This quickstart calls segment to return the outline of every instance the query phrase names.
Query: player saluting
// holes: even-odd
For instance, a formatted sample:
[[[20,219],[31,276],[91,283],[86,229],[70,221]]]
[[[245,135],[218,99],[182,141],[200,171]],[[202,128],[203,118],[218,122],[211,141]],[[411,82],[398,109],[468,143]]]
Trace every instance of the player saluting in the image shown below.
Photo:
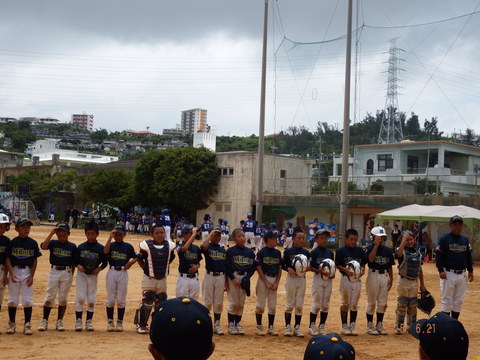
[[[96,222],[93,220],[85,224],[85,234],[87,241],[79,245],[76,254],[75,262],[78,270],[77,274],[76,287],[75,309],[76,315],[75,331],[82,331],[82,320],[84,303],[86,304],[87,312],[85,330],[90,331],[94,330],[92,322],[96,300],[98,280],[98,275],[107,265],[106,255],[103,252],[104,246],[100,244],[97,240],[99,233],[99,228]]]
[[[402,233],[400,237],[400,244],[396,251],[395,255],[398,260],[398,267],[399,273],[397,291],[398,298],[397,302],[395,334],[399,335],[410,330],[411,326],[416,322],[417,310],[417,304],[418,280],[420,280],[420,289],[422,292],[426,291],[423,275],[422,266],[422,256],[419,250],[415,248],[415,239],[412,232],[408,230]],[[407,320],[406,328],[404,324],[406,314],[408,315]]]
[[[174,251],[176,246],[171,240],[167,239],[164,227],[156,224],[152,227],[151,231],[152,239],[142,241],[139,246],[141,250],[137,253],[138,263],[143,269],[144,274],[142,281],[142,302],[136,312],[134,322],[137,326],[137,333],[142,334],[147,334],[149,330],[147,325],[151,310],[156,303],[157,307],[161,302],[167,299],[167,284],[166,277],[169,272],[169,266],[175,256]]]
[[[461,216],[456,215],[450,218],[450,233],[443,235],[438,242],[436,250],[436,265],[439,272],[440,280],[440,287],[442,295],[442,311],[458,320],[467,288],[467,276],[464,270],[468,270],[468,281],[472,282],[474,278],[473,273],[472,258],[471,254],[472,250],[467,238],[461,234],[463,227],[463,220]]]
[[[358,312],[358,303],[361,291],[361,281],[360,277],[364,275],[364,270],[367,259],[365,253],[361,247],[357,245],[358,233],[355,229],[348,229],[345,234],[345,246],[337,249],[335,257],[335,263],[342,275],[340,282],[340,295],[341,293],[340,310],[342,326],[342,335],[349,335],[358,336],[355,326]],[[361,268],[358,278],[355,277],[355,272],[347,265],[352,261],[356,261]],[[350,311],[350,324],[347,323],[348,315],[348,311]]]
[[[298,337],[304,337],[304,335],[300,328],[306,288],[306,282],[305,275],[298,276],[294,267],[293,266],[293,261],[296,255],[302,254],[309,258],[309,251],[303,248],[305,241],[305,233],[299,228],[295,228],[293,235],[293,246],[284,251],[282,265],[283,269],[288,272],[285,282],[286,295],[285,312],[285,321],[286,325],[285,329],[284,336],[292,336],[291,323],[291,318],[292,312],[295,308],[295,322],[293,334]],[[307,271],[311,268],[308,266],[306,270]]]
[[[334,260],[334,255],[332,251],[327,248],[328,237],[331,233],[326,229],[321,229],[316,232],[314,239],[318,246],[310,253],[310,269],[314,274],[312,282],[312,293],[313,301],[310,313],[310,321],[309,334],[313,336],[320,334],[326,334],[325,325],[328,314],[330,298],[332,291],[332,280],[336,275],[330,276],[330,273],[322,269],[321,266],[322,262],[326,259]],[[320,321],[318,329],[315,326],[317,315],[320,310]]]
[[[196,245],[193,242],[199,232],[199,228],[194,228],[188,224],[182,227],[182,235],[177,245],[177,251],[179,259],[178,276],[176,290],[176,297],[189,297],[198,300],[200,287],[199,286],[198,271],[202,257],[200,248]]]
[[[64,331],[63,319],[67,306],[68,296],[73,280],[75,265],[75,257],[77,249],[76,245],[68,240],[70,233],[70,226],[66,223],[62,222],[57,224],[51,231],[41,245],[41,249],[50,251],[50,259],[51,268],[48,276],[46,293],[44,302],[43,315],[43,319],[39,327],[38,331],[46,331],[48,327],[48,321],[51,310],[55,302],[55,298],[58,292],[58,318],[56,322],[56,330],[60,331]],[[50,240],[55,234],[58,240]]]
[[[384,227],[376,226],[371,231],[371,235],[373,244],[366,248],[366,252],[368,261],[369,271],[366,282],[367,298],[367,307],[366,311],[367,323],[367,334],[374,335],[387,335],[383,327],[383,321],[384,315],[387,305],[388,292],[391,288],[393,278],[392,267],[394,264],[394,257],[391,249],[384,245],[387,236]],[[373,324],[373,316],[376,308],[377,312],[377,323],[375,327]]]
[[[9,296],[8,300],[9,326],[6,333],[13,334],[16,328],[15,321],[17,308],[19,301],[19,297],[21,292],[25,318],[24,327],[24,335],[32,335],[30,320],[31,322],[33,299],[33,280],[37,265],[37,259],[41,254],[37,242],[29,236],[30,231],[33,224],[29,219],[18,219],[14,229],[18,232],[18,236],[11,240],[7,248],[6,268],[10,275],[8,283]]]
[[[126,228],[119,223],[111,232],[103,250],[109,264],[109,269],[106,276],[106,283],[107,297],[106,302],[107,324],[107,332],[117,331],[119,332],[123,331],[123,320],[125,312],[127,290],[128,286],[128,271],[137,260],[133,246],[123,241],[126,235]],[[117,303],[117,322],[115,328],[113,319],[115,302]],[[112,238],[115,241],[112,243]]]
[[[262,318],[267,300],[268,298],[268,328],[267,332],[269,335],[278,336],[274,328],[274,322],[276,310],[277,296],[278,287],[281,276],[281,252],[275,248],[277,244],[277,235],[273,233],[269,232],[264,235],[264,239],[266,246],[261,249],[257,254],[255,261],[258,276],[256,290],[257,299],[255,312],[257,325],[256,334],[261,336],[265,334],[262,324]]]
[[[224,296],[227,266],[226,265],[226,251],[224,247],[219,244],[221,239],[221,232],[214,229],[208,236],[208,237],[201,245],[201,250],[205,257],[205,266],[206,270],[202,286],[202,296],[204,304],[210,311],[213,309],[214,321],[213,331],[218,335],[223,335],[224,333],[220,326],[220,320],[223,307],[223,300]]]
[[[255,271],[254,261],[255,255],[251,249],[245,246],[246,240],[244,232],[240,229],[235,229],[232,233],[233,241],[235,242],[235,246],[229,248],[226,253],[227,277],[228,285],[227,290],[229,306],[228,307],[228,319],[229,325],[228,330],[229,334],[236,335],[244,335],[244,332],[240,324],[243,312],[246,296],[246,289],[242,288],[242,282],[245,282],[244,278],[250,278]]]

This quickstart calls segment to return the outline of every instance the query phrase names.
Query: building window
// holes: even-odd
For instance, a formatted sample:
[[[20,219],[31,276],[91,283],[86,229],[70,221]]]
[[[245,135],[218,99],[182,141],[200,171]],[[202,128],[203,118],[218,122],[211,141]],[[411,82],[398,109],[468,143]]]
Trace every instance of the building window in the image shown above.
[[[385,154],[383,155],[378,155],[378,171],[386,171],[386,169],[394,168],[393,167],[393,159],[391,154]]]
[[[224,211],[227,212],[231,212],[231,204],[225,204],[224,207]]]
[[[219,170],[222,176],[233,176],[234,174],[234,169],[232,168],[223,168],[219,169]]]
[[[374,163],[375,162],[371,159],[370,158],[367,162],[366,173],[368,175],[373,175]]]
[[[235,169],[231,168],[229,170],[229,175],[232,176],[233,176],[234,172],[234,170]]]
[[[216,204],[216,212],[222,212],[222,206],[223,208],[222,204]]]
[[[280,170],[280,178],[285,179],[286,177],[286,172],[288,171],[284,170]]]
[[[222,175],[226,176],[227,174],[228,176],[228,170],[229,169],[226,168],[222,169]]]

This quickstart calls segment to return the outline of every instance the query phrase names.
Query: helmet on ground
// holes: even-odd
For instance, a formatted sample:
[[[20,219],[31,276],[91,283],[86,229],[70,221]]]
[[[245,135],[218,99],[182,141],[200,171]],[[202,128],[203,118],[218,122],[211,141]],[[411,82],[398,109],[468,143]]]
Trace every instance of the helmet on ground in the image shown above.
[[[296,254],[292,262],[292,265],[295,270],[297,275],[300,276],[304,276],[307,268],[308,266],[308,259],[305,255],[301,254]]]
[[[320,264],[320,268],[329,273],[329,275],[327,276],[323,276],[322,274],[322,278],[325,280],[334,276],[336,271],[336,267],[335,263],[332,259],[328,258],[325,258]]]
[[[349,276],[350,281],[352,282],[356,282],[359,280],[361,273],[361,266],[359,262],[355,260],[352,260],[348,262],[346,267],[353,271],[354,275],[353,276]]]

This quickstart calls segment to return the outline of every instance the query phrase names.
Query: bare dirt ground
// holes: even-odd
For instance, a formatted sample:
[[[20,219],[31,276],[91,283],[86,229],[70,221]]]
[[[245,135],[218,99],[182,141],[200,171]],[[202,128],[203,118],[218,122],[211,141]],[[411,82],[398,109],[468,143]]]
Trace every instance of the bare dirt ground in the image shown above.
[[[150,337],[144,335],[138,335],[132,322],[134,311],[140,301],[142,271],[137,264],[129,271],[130,279],[124,333],[106,333],[106,318],[104,302],[106,297],[105,284],[106,269],[100,273],[96,312],[93,320],[95,331],[77,333],[73,331],[74,323],[74,311],[75,281],[72,287],[69,299],[70,303],[65,318],[66,331],[62,333],[54,330],[54,325],[57,313],[55,308],[50,317],[50,329],[42,333],[37,331],[42,315],[42,308],[49,268],[48,251],[42,251],[34,283],[33,336],[25,336],[22,332],[23,312],[20,308],[17,314],[17,333],[10,335],[4,334],[9,318],[6,310],[7,290],[0,315],[0,359],[100,359],[151,359],[147,346]],[[216,349],[211,359],[303,359],[304,350],[309,338],[307,334],[305,338],[259,337],[254,335],[255,321],[254,311],[256,298],[254,293],[247,300],[242,323],[246,336],[215,336]],[[389,294],[389,305],[385,317],[385,325],[389,336],[371,336],[364,333],[366,322],[364,313],[366,300],[365,288],[362,289],[358,321],[359,337],[343,337],[355,347],[358,359],[400,359],[405,360],[418,359],[418,341],[408,334],[399,336],[393,334],[393,329],[396,300],[395,282]],[[468,285],[468,292],[460,319],[463,323],[470,337],[469,359],[480,355],[480,303],[478,279]],[[339,275],[334,281],[329,317],[326,326],[328,332],[340,332],[339,297]],[[433,294],[438,303],[434,312],[440,311],[439,277],[433,263],[423,265],[427,287]],[[277,309],[276,327],[279,332],[283,333],[284,323],[283,310],[285,295],[282,278]],[[308,273],[307,278],[308,287],[303,314],[302,329],[306,333],[311,300],[310,284],[312,275]],[[47,226],[34,226],[30,235],[40,243],[44,240],[51,228]],[[168,279],[168,292],[171,297],[174,293],[177,276],[177,259],[171,264],[171,274]],[[86,240],[83,231],[74,229],[69,240],[78,244]],[[137,250],[139,242],[148,237],[140,235],[127,235],[126,241],[131,242]],[[226,315],[227,299],[225,295],[222,327],[226,330]],[[99,241],[104,244],[108,236],[108,232],[100,232]],[[12,229],[5,234],[11,238],[16,237],[16,232]],[[253,288],[258,276],[254,275]],[[477,265],[476,276],[480,276]],[[188,347],[188,338],[184,343]],[[419,312],[420,318],[425,316]]]

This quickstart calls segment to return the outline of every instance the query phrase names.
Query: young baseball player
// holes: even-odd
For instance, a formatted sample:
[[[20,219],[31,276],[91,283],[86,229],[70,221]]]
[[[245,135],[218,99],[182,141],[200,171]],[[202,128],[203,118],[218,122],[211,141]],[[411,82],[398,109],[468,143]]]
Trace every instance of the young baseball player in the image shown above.
[[[229,246],[228,239],[229,241],[229,231],[228,220],[224,219],[222,222],[221,229],[221,240],[220,242],[221,246],[226,247],[228,248]]]
[[[255,247],[257,250],[261,250],[265,245],[265,244],[263,241],[262,234],[262,230],[261,226],[257,223],[255,223],[254,236],[254,241]]]
[[[354,229],[348,229],[345,234],[345,246],[341,247],[336,251],[335,258],[335,263],[342,276],[340,280],[340,293],[341,297],[340,304],[340,310],[342,326],[342,334],[357,336],[356,326],[356,322],[358,311],[358,303],[361,292],[361,281],[360,277],[364,275],[365,271],[365,265],[367,261],[365,252],[361,247],[357,245],[358,237],[358,232]],[[361,269],[358,279],[354,278],[354,271],[346,265],[352,261],[356,261],[360,265]],[[350,323],[348,323],[348,310],[350,313]]]
[[[293,223],[289,221],[287,223],[287,227],[285,228],[282,236],[283,240],[283,245],[284,249],[286,249],[292,246],[293,242],[292,240],[293,232]]]
[[[9,294],[8,301],[9,325],[6,334],[14,334],[16,327],[15,320],[20,293],[22,297],[22,303],[24,310],[24,335],[32,335],[31,322],[33,299],[33,282],[34,276],[37,266],[37,258],[42,255],[39,250],[38,243],[33,239],[29,237],[30,230],[33,223],[27,219],[18,219],[14,229],[18,232],[18,236],[12,239],[9,243],[7,249],[6,268],[9,274],[8,285],[8,290]]]
[[[264,239],[266,246],[259,251],[256,256],[255,263],[258,274],[256,289],[257,300],[255,309],[257,326],[255,333],[261,336],[265,334],[262,324],[262,317],[268,299],[268,328],[267,332],[269,335],[278,336],[278,332],[274,328],[274,322],[276,310],[277,296],[278,287],[282,272],[281,265],[281,252],[275,248],[277,244],[277,236],[273,233],[269,232],[264,235]]]
[[[103,251],[105,247],[96,240],[99,234],[99,225],[93,220],[85,224],[85,234],[87,241],[79,245],[76,253],[75,262],[77,270],[75,308],[76,316],[75,331],[82,331],[82,324],[83,308],[86,304],[87,311],[85,328],[88,332],[94,330],[92,322],[96,302],[98,275],[107,265],[107,260]]]
[[[366,252],[369,270],[366,281],[367,301],[366,318],[367,316],[367,334],[374,335],[387,335],[383,326],[383,321],[384,315],[387,305],[388,291],[391,289],[393,277],[392,267],[394,264],[394,258],[392,250],[388,247],[384,245],[387,235],[383,227],[378,226],[371,229],[371,236],[373,244],[366,248]],[[377,320],[376,327],[373,323],[373,317],[376,308],[377,314]]]
[[[111,332],[115,331],[119,332],[123,331],[123,321],[125,312],[127,291],[128,287],[128,271],[137,260],[135,252],[132,245],[124,241],[126,234],[126,228],[119,223],[110,233],[103,251],[107,258],[109,269],[106,276],[106,283],[107,297],[106,302],[107,324],[107,331]],[[115,302],[117,305],[117,315],[116,328],[114,325],[114,310]]]
[[[169,213],[169,209],[162,209],[162,215],[160,216],[161,224],[164,227],[165,231],[165,235],[167,240],[170,240],[171,238],[171,219]]]
[[[7,254],[7,249],[11,239],[4,235],[7,230],[8,232],[10,225],[10,220],[6,214],[0,213],[0,310],[3,303],[4,293],[5,287],[8,282],[8,276],[7,278],[8,273],[6,270],[5,265]]]
[[[465,236],[461,234],[463,227],[463,220],[461,216],[456,215],[450,218],[450,233],[444,235],[439,239],[436,250],[436,264],[440,278],[440,287],[442,295],[442,311],[456,319],[459,318],[460,313],[467,290],[467,279],[470,283],[474,280],[472,261],[472,250],[468,240]],[[468,270],[468,276],[465,274]]]
[[[214,332],[218,335],[224,335],[223,331],[220,326],[220,320],[223,307],[223,301],[226,282],[226,274],[227,270],[226,259],[226,249],[220,244],[221,238],[221,232],[217,230],[212,230],[207,239],[201,245],[201,250],[205,257],[205,266],[206,270],[202,286],[202,296],[204,304],[210,311],[213,309],[214,321]]]
[[[242,316],[247,292],[249,289],[242,288],[242,282],[245,282],[244,278],[250,278],[255,271],[255,267],[254,263],[255,255],[251,249],[245,246],[246,240],[245,233],[240,229],[235,229],[232,233],[233,241],[235,242],[235,246],[229,248],[226,253],[226,260],[228,281],[227,292],[229,305],[228,308],[228,319],[229,325],[228,330],[229,334],[236,335],[245,335],[240,323]]]
[[[309,258],[309,251],[303,248],[305,241],[305,233],[299,228],[295,228],[293,235],[293,246],[290,248],[285,250],[283,254],[282,267],[288,274],[285,281],[286,296],[285,311],[285,321],[286,325],[285,329],[284,336],[292,336],[291,321],[292,312],[295,310],[295,321],[293,335],[300,337],[304,337],[304,335],[300,328],[306,288],[306,280],[305,275],[301,276],[298,276],[294,267],[293,266],[293,261],[296,255],[302,254]],[[305,270],[308,271],[309,267]]]
[[[395,334],[399,335],[410,331],[410,329],[416,321],[417,311],[417,296],[419,285],[421,291],[426,291],[422,268],[422,255],[419,250],[415,248],[415,239],[412,232],[408,230],[402,233],[400,237],[400,244],[396,251],[395,256],[398,260],[398,268],[399,274],[397,288],[397,293],[398,297],[397,301],[396,316]],[[404,323],[407,314],[407,322],[406,327]]]
[[[139,246],[141,250],[137,253],[138,263],[143,268],[142,291],[142,302],[136,312],[134,322],[137,326],[137,333],[146,335],[149,331],[148,326],[148,320],[152,309],[155,304],[158,307],[161,302],[167,299],[167,284],[166,277],[169,273],[169,266],[175,257],[175,244],[169,239],[167,239],[164,227],[156,224],[151,230],[152,239],[142,241]]]
[[[245,235],[246,241],[247,246],[250,246],[254,252],[256,250],[255,247],[256,246],[254,237],[255,229],[256,225],[254,220],[253,219],[253,215],[250,213],[247,214],[247,219],[244,223],[242,229]]]
[[[186,296],[198,300],[200,290],[199,281],[199,275],[198,271],[202,257],[200,248],[193,243],[200,230],[199,228],[194,228],[189,225],[185,225],[182,229],[182,236],[179,240],[176,248],[179,260],[177,285],[176,286],[176,297]]]
[[[200,225],[202,232],[202,242],[206,241],[207,238],[214,226],[214,224],[211,220],[210,214],[208,213],[206,213],[204,217],[204,222]]]
[[[48,327],[48,320],[58,292],[58,315],[56,323],[56,330],[61,331],[66,331],[63,323],[63,319],[67,306],[68,296],[73,280],[75,265],[75,258],[77,249],[76,245],[68,240],[70,233],[70,228],[67,223],[63,222],[57,224],[50,232],[40,246],[42,250],[50,250],[50,255],[49,259],[51,267],[48,277],[46,293],[44,303],[43,314],[43,318],[38,329],[40,331],[46,331]],[[55,234],[58,240],[50,240]]]
[[[310,321],[309,334],[313,336],[320,334],[326,334],[325,327],[325,323],[327,319],[331,294],[332,292],[332,280],[336,275],[331,276],[328,272],[323,270],[320,266],[323,260],[328,259],[334,260],[334,255],[332,251],[327,248],[328,237],[331,233],[326,229],[320,229],[315,234],[314,239],[317,244],[316,248],[310,252],[310,269],[314,274],[312,281],[312,294],[313,300],[310,312]],[[315,324],[319,311],[320,313],[320,321],[318,329]]]

